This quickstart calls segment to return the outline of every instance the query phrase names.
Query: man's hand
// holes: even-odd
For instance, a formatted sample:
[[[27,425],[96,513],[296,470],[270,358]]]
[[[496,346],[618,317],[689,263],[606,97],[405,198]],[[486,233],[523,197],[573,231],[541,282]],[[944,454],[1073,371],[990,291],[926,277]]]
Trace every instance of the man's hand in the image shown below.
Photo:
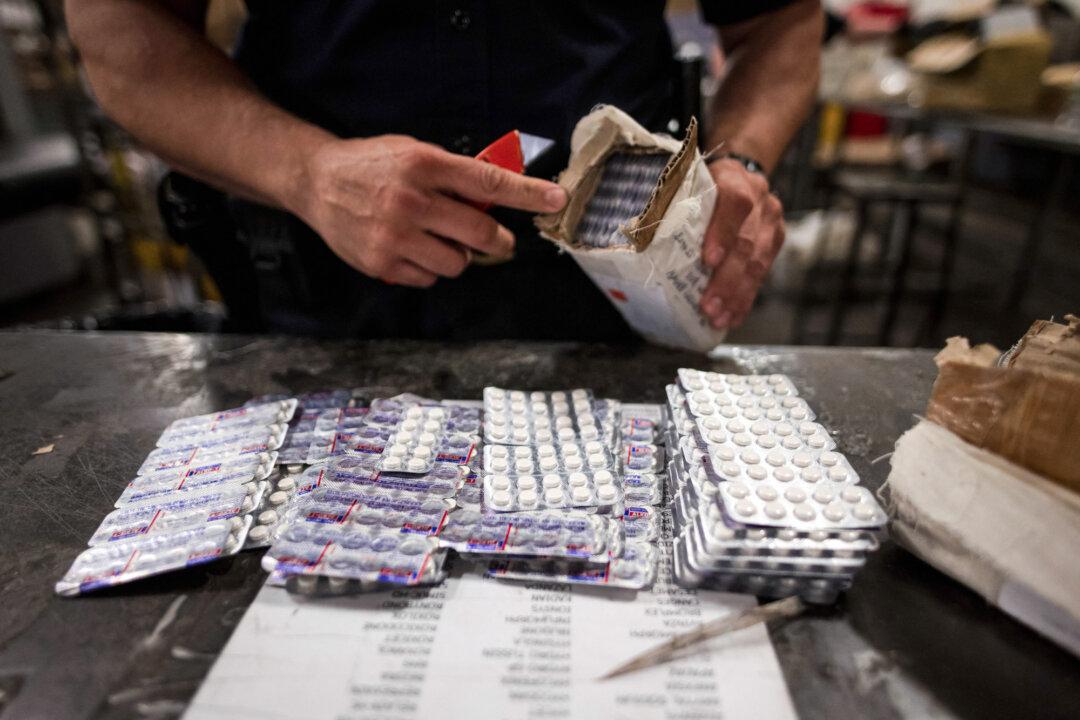
[[[307,187],[295,209],[339,257],[360,272],[393,284],[429,287],[440,277],[456,277],[466,269],[474,251],[504,258],[513,252],[514,238],[510,231],[465,201],[483,202],[538,213],[558,211],[567,201],[565,190],[552,182],[526,177],[478,160],[457,155],[405,136],[381,136],[368,139],[329,141],[312,155],[307,172]]]
[[[701,309],[708,317],[713,327],[718,329],[736,327],[743,322],[764,279],[784,240],[784,228],[781,203],[769,190],[768,182],[762,175],[748,171],[738,160],[722,159],[711,164],[710,169],[717,187],[716,206],[705,236],[702,254],[704,263],[714,270],[701,299]]]

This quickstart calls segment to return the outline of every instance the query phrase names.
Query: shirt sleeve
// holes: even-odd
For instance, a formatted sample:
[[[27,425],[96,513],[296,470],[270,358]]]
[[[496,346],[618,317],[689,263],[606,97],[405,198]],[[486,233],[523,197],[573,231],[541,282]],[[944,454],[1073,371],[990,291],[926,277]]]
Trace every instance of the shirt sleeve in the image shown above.
[[[719,26],[742,22],[792,4],[796,0],[698,0],[704,20],[709,24]]]

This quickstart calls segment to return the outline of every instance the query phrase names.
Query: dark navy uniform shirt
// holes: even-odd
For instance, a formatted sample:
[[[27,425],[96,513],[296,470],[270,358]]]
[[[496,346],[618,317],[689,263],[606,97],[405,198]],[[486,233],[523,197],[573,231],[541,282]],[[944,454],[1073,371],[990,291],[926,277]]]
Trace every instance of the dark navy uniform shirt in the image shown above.
[[[235,58],[264,94],[284,108],[341,136],[362,137],[388,133],[404,133],[462,153],[476,154],[489,142],[513,128],[567,142],[575,123],[598,103],[618,105],[652,130],[663,129],[671,115],[672,51],[662,0],[247,0],[250,15]],[[705,21],[719,25],[740,21],[787,4],[792,0],[702,0]]]

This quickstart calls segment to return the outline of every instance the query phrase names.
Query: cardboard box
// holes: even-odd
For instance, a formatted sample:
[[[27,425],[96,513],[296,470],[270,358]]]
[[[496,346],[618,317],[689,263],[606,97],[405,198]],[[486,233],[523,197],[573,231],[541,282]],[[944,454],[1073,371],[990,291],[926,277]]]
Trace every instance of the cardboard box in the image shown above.
[[[1036,111],[1041,93],[1040,75],[1049,63],[1052,40],[1044,31],[1031,31],[982,41],[961,35],[945,35],[927,41],[908,53],[908,62],[920,78],[919,103],[923,107],[1027,114]]]
[[[570,254],[637,332],[654,344],[707,352],[723,341],[726,332],[714,330],[697,307],[711,272],[701,261],[702,242],[715,204],[715,185],[697,147],[697,128],[693,121],[682,143],[668,136],[650,133],[626,114],[611,106],[600,106],[578,123],[572,137],[570,162],[557,181],[569,192],[568,205],[560,212],[535,218],[541,234]],[[662,152],[672,154],[643,210],[618,229],[629,241],[629,247],[588,247],[579,243],[575,233],[599,185],[606,161],[616,152]]]

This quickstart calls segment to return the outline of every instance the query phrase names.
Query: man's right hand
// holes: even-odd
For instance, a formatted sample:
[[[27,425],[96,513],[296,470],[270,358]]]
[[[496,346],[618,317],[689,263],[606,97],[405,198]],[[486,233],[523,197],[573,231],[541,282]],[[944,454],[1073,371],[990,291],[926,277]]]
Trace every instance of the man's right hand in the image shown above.
[[[502,258],[513,253],[513,233],[466,201],[492,204],[538,213],[561,210],[567,200],[565,191],[557,184],[516,174],[485,162],[455,154],[405,136],[386,135],[367,139],[331,140],[321,145],[312,155],[306,169],[306,179],[292,209],[312,227],[338,256],[360,272],[388,283],[428,288],[440,277],[456,277],[464,271],[474,251]]]

